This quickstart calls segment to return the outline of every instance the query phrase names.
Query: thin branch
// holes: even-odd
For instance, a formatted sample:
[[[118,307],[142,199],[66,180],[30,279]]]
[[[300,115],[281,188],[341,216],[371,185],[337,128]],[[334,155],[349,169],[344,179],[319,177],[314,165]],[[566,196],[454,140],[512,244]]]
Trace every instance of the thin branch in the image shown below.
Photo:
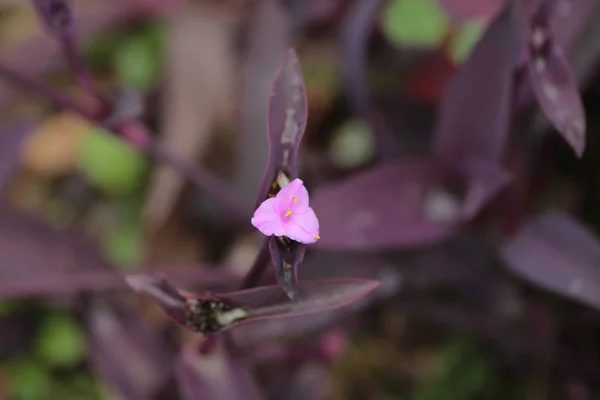
[[[76,76],[79,86],[102,103],[103,105],[108,106],[108,103],[105,96],[98,87],[91,75],[86,68],[76,43],[73,37],[68,36],[60,38],[60,39],[63,52],[69,67]]]
[[[17,88],[38,96],[46,100],[63,109],[75,112],[81,116],[92,121],[96,119],[96,114],[80,106],[67,97],[63,96],[50,87],[40,82],[35,81],[24,76],[7,65],[0,63],[0,79],[4,79],[9,84]]]

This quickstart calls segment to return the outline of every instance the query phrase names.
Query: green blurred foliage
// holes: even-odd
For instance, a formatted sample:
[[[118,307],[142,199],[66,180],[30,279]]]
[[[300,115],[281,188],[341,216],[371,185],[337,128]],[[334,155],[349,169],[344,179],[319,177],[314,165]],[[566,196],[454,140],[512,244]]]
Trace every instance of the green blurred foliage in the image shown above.
[[[51,367],[73,367],[80,363],[84,360],[85,352],[85,341],[83,331],[75,319],[69,314],[62,312],[52,312],[47,314],[40,328],[36,345],[36,353],[45,364]]]
[[[441,349],[438,355],[438,363],[432,376],[427,377],[415,387],[413,391],[412,400],[474,400],[481,399],[492,393],[500,393],[501,384],[496,366],[491,358],[487,356],[470,341],[466,339],[460,338]]]
[[[76,372],[69,374],[68,379],[54,375],[45,365],[34,358],[22,358],[3,365],[9,377],[8,386],[8,400],[91,400],[100,399],[99,385],[89,373],[80,372]]]
[[[146,23],[133,29],[112,31],[94,39],[87,44],[85,52],[86,63],[93,69],[97,71],[109,69],[118,84],[142,91],[148,91],[156,87],[162,72],[165,46],[166,29],[164,23],[157,21],[147,21]]]
[[[117,225],[109,228],[102,238],[102,245],[105,253],[109,261],[113,264],[125,270],[130,268],[139,266],[143,254],[144,234],[143,228],[141,225],[141,216],[138,211],[137,215],[123,215],[123,217],[118,219]],[[139,210],[142,206],[136,203],[134,206]]]
[[[48,400],[52,385],[52,379],[49,373],[42,364],[29,360],[23,359],[8,365],[7,369],[9,377],[9,384],[8,391],[10,400]]]
[[[449,29],[450,21],[448,17],[435,0],[392,0],[387,2],[381,14],[380,24],[383,33],[389,41],[389,42],[398,47],[404,47],[426,49],[436,49],[441,45]]]
[[[118,83],[121,85],[144,91],[148,91],[156,86],[162,71],[162,65],[164,49],[164,30],[163,25],[157,23],[149,25],[138,33],[123,40],[120,44],[113,58],[113,70]]]
[[[89,183],[109,195],[117,197],[131,195],[138,191],[144,184],[149,168],[149,161],[144,154],[105,130],[98,128],[93,128],[84,134],[78,160],[80,170]]]
[[[374,135],[369,124],[362,120],[356,119],[352,119],[345,122],[336,132],[330,144],[330,154],[333,161],[337,166],[348,169],[357,167],[365,163],[371,159],[375,152],[375,146]]]
[[[11,314],[18,307],[18,303],[13,301],[2,300],[1,302],[0,300],[0,317],[6,316]]]

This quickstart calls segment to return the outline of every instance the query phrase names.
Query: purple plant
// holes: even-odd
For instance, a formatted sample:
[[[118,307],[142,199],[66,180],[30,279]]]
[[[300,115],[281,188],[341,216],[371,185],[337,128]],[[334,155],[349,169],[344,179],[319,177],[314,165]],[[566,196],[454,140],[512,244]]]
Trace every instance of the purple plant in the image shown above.
[[[445,88],[432,123],[420,123],[415,135],[409,132],[404,89],[372,86],[369,78],[408,60],[418,67],[440,55],[391,48],[375,26],[384,1],[370,1],[286,2],[288,15],[275,0],[257,5],[249,23],[248,74],[263,78],[244,86],[255,88],[268,75],[272,86],[263,100],[244,92],[244,111],[266,108],[266,131],[245,114],[240,159],[253,161],[231,179],[237,186],[255,186],[263,174],[253,205],[220,178],[175,156],[155,137],[141,107],[128,107],[121,88],[107,90],[88,69],[79,50],[79,19],[67,0],[32,0],[46,32],[57,41],[70,72],[89,101],[82,104],[0,59],[0,78],[20,90],[31,93],[104,129],[157,162],[173,168],[218,205],[214,213],[230,239],[257,230],[265,236],[246,273],[232,272],[221,264],[170,268],[138,268],[125,276],[113,270],[96,244],[74,228],[60,228],[7,206],[0,206],[0,299],[51,298],[72,309],[85,333],[90,366],[109,387],[125,399],[311,399],[323,398],[322,385],[356,331],[376,337],[393,349],[406,315],[435,322],[453,332],[468,332],[498,349],[507,368],[546,388],[565,390],[571,400],[597,397],[600,362],[592,355],[600,349],[591,336],[599,331],[600,286],[598,266],[600,243],[590,227],[598,231],[596,176],[566,186],[561,156],[578,163],[576,175],[583,176],[598,148],[586,131],[596,121],[585,109],[579,87],[598,89],[594,79],[600,48],[579,25],[592,26],[600,7],[584,0],[439,0],[455,25],[477,18],[490,20],[484,33]],[[312,81],[302,66],[287,34],[339,22],[340,26],[341,85],[351,113],[333,99],[329,117],[308,125]],[[334,129],[340,109],[365,121],[372,132],[376,156],[356,169],[342,170],[324,156],[321,133]],[[32,128],[26,123],[5,128],[0,185],[6,189],[17,168],[19,151]],[[152,310],[168,317],[167,336],[120,294],[152,299]],[[571,185],[578,187],[576,200],[562,208],[555,193]],[[368,392],[351,393],[359,398],[382,398],[389,393],[369,385]],[[573,157],[564,143],[544,134],[553,129],[561,135],[578,157]],[[494,398],[476,391],[456,398]],[[267,74],[260,66],[276,64],[280,69]],[[515,398],[499,389],[498,398]],[[369,361],[359,360],[360,368],[369,369]],[[160,2],[145,0],[153,10]],[[393,373],[382,381],[399,380]],[[439,380],[451,387],[454,379]],[[419,109],[432,107],[413,101]],[[145,104],[136,94],[135,105]]]

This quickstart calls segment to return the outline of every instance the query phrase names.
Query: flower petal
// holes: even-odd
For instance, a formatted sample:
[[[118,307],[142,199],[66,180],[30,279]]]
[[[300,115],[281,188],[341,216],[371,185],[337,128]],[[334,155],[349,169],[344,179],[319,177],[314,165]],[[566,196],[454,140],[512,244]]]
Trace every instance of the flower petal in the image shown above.
[[[297,178],[292,181],[281,189],[276,197],[280,200],[282,205],[286,206],[279,210],[280,212],[284,213],[289,207],[294,214],[305,213],[309,207],[309,197],[308,192],[301,179]]]
[[[277,212],[278,206],[277,208],[278,200],[275,198],[269,198],[262,203],[255,212],[253,217],[251,220],[252,225],[256,227],[260,232],[267,236],[275,235],[276,236],[282,236],[284,233],[284,228],[281,214]]]
[[[319,222],[312,208],[309,207],[304,213],[298,214],[292,214],[287,221],[285,235],[291,239],[303,243],[308,244],[316,242],[319,238]]]

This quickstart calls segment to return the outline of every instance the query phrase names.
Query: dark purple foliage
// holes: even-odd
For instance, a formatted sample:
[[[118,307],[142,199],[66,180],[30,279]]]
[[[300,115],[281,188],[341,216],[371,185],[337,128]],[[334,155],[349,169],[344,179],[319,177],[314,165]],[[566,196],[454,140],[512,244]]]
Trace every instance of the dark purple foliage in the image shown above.
[[[294,50],[290,49],[272,83],[268,107],[267,122],[269,157],[266,171],[259,192],[255,207],[256,208],[266,199],[275,195],[279,189],[277,180],[280,174],[290,181],[298,178],[298,163],[297,158],[300,145],[306,127],[308,110],[305,86],[298,59]],[[274,266],[275,276],[290,298],[295,298],[298,283],[296,270],[302,259],[305,249],[304,244],[284,238],[272,238],[269,242],[269,248]]]
[[[115,393],[124,398],[134,400],[148,399],[159,390],[169,377],[171,356],[167,351],[162,340],[150,326],[131,311],[124,307],[118,307],[103,301],[93,301],[86,313],[84,323],[88,340],[88,351],[93,367],[97,373]]]
[[[139,275],[127,277],[127,282],[136,290],[152,296],[171,317],[181,325],[194,332],[212,333],[221,332],[248,323],[271,319],[298,317],[332,310],[348,305],[362,298],[379,286],[379,281],[360,279],[344,279],[303,282],[299,284],[296,300],[290,300],[279,286],[267,286],[227,293],[214,293],[210,292],[200,295],[182,292],[160,276]]]
[[[541,108],[554,126],[570,145],[580,158],[585,150],[586,128],[585,115],[576,80],[563,50],[558,43],[553,32],[550,27],[550,20],[557,5],[558,1],[543,1],[537,0],[532,2],[531,8],[527,13],[527,8],[523,6],[527,27],[527,62],[530,81]]]
[[[298,178],[298,151],[307,123],[308,111],[305,87],[298,59],[295,51],[290,49],[274,78],[271,86],[267,117],[268,124],[267,126],[269,158],[264,178],[261,184],[255,208],[259,206],[268,196],[273,182],[277,177],[278,172],[282,171],[292,180]]]
[[[202,399],[211,400],[229,399],[234,400],[259,400],[265,398],[251,373],[241,359],[233,354],[225,347],[220,347],[214,350],[210,355],[200,356],[194,347],[189,346],[182,349],[176,364],[176,373],[179,390],[182,400],[197,400],[200,394]]]
[[[5,279],[25,277],[44,272],[50,274],[56,271],[64,271],[72,269],[105,268],[107,264],[100,250],[79,231],[56,227],[45,221],[19,211],[9,209],[5,206],[0,206],[0,275]]]
[[[474,49],[465,64],[460,67],[450,84],[443,99],[434,135],[433,150],[434,154],[451,165],[460,162],[474,158],[484,159],[488,162],[499,161],[503,155],[508,137],[511,120],[511,104],[513,93],[513,81],[518,50],[517,33],[517,6],[512,1],[495,19]]]
[[[501,248],[501,256],[506,266],[518,276],[538,286],[600,310],[600,267],[597,262],[600,258],[600,242],[588,229],[566,214],[556,211],[550,211],[532,219],[525,224],[515,237],[508,240]]]
[[[315,192],[311,201],[312,206],[320,217],[321,240],[313,245],[318,248],[352,250],[373,250],[422,246],[443,240],[455,232],[458,224],[475,216],[484,204],[508,182],[508,177],[501,167],[476,158],[464,164],[455,172],[446,168],[432,159],[424,158],[385,163]]]
[[[590,139],[585,159],[574,166],[557,157],[557,142],[541,140],[548,129],[534,119],[540,109],[580,157],[585,150],[587,124],[594,128],[598,94],[598,31],[594,26],[600,7],[592,0],[437,0],[454,21],[442,48],[435,51],[392,48],[377,28],[382,0],[268,0],[239,5],[234,2],[185,2],[184,12],[210,12],[214,6],[226,8],[227,21],[219,21],[239,60],[249,59],[243,69],[241,138],[236,139],[237,157],[224,156],[214,164],[229,174],[231,184],[173,155],[155,139],[155,97],[164,98],[159,82],[145,95],[123,96],[124,88],[110,88],[93,77],[80,53],[75,22],[87,33],[89,20],[76,18],[69,0],[32,0],[41,20],[58,45],[85,102],[60,93],[46,83],[29,78],[47,69],[46,40],[28,49],[40,59],[6,56],[0,63],[0,78],[23,91],[37,94],[60,110],[75,113],[145,152],[154,161],[170,165],[219,204],[212,211],[220,226],[214,241],[199,240],[200,254],[210,253],[214,266],[139,268],[125,276],[114,270],[96,244],[78,229],[62,227],[0,205],[0,299],[45,298],[33,307],[68,306],[85,330],[90,367],[115,395],[124,399],[287,399],[421,397],[412,364],[399,357],[427,354],[416,342],[436,340],[456,331],[469,342],[484,340],[494,352],[493,360],[509,373],[494,374],[494,398],[515,398],[515,391],[505,391],[504,375],[517,376],[540,397],[567,394],[570,399],[595,398],[600,374],[597,338],[600,327],[600,243],[586,224],[598,230],[598,146]],[[293,179],[304,177],[320,224],[320,240],[308,246],[285,237],[263,237],[261,248],[243,275],[221,264],[233,243],[235,258],[241,233],[251,228],[249,213]],[[333,133],[342,123],[358,118],[371,124],[376,152],[367,168],[341,169],[330,155]],[[446,83],[448,46],[463,23],[475,19],[491,23],[467,60],[457,70],[442,98],[413,99],[423,76]],[[18,167],[20,149],[31,128],[21,125],[5,129],[0,144],[0,186],[5,188]],[[326,76],[306,62],[308,94],[295,47],[300,43],[307,60],[322,49],[339,52],[339,77]],[[135,7],[153,11],[172,9],[178,1],[123,0],[109,19],[126,21]],[[27,348],[36,328],[0,314],[5,339],[23,336]],[[421,129],[419,153],[403,145],[415,137],[401,116],[411,113],[413,103],[422,111],[409,116],[422,128],[435,121],[435,130]],[[208,238],[216,229],[198,221],[185,205],[176,214]],[[130,308],[132,298],[122,297],[124,287],[150,296],[151,309]],[[488,398],[487,387],[472,395],[455,393],[451,379],[441,389],[451,398]],[[88,207],[78,203],[73,225],[86,224]],[[353,340],[348,360],[337,363],[345,378],[330,368]],[[433,322],[441,334],[430,335],[412,320]],[[304,140],[308,119],[308,100],[315,98],[309,137]],[[580,87],[588,89],[592,111],[584,111]],[[431,60],[433,73],[410,75]],[[92,201],[105,202],[104,195],[86,187]],[[523,107],[535,97],[541,107],[534,110]],[[51,186],[64,190],[69,184],[58,178]],[[275,279],[264,272],[271,261]],[[354,379],[355,366],[367,379]],[[0,368],[6,345],[0,340]],[[376,347],[376,359],[363,350]]]

